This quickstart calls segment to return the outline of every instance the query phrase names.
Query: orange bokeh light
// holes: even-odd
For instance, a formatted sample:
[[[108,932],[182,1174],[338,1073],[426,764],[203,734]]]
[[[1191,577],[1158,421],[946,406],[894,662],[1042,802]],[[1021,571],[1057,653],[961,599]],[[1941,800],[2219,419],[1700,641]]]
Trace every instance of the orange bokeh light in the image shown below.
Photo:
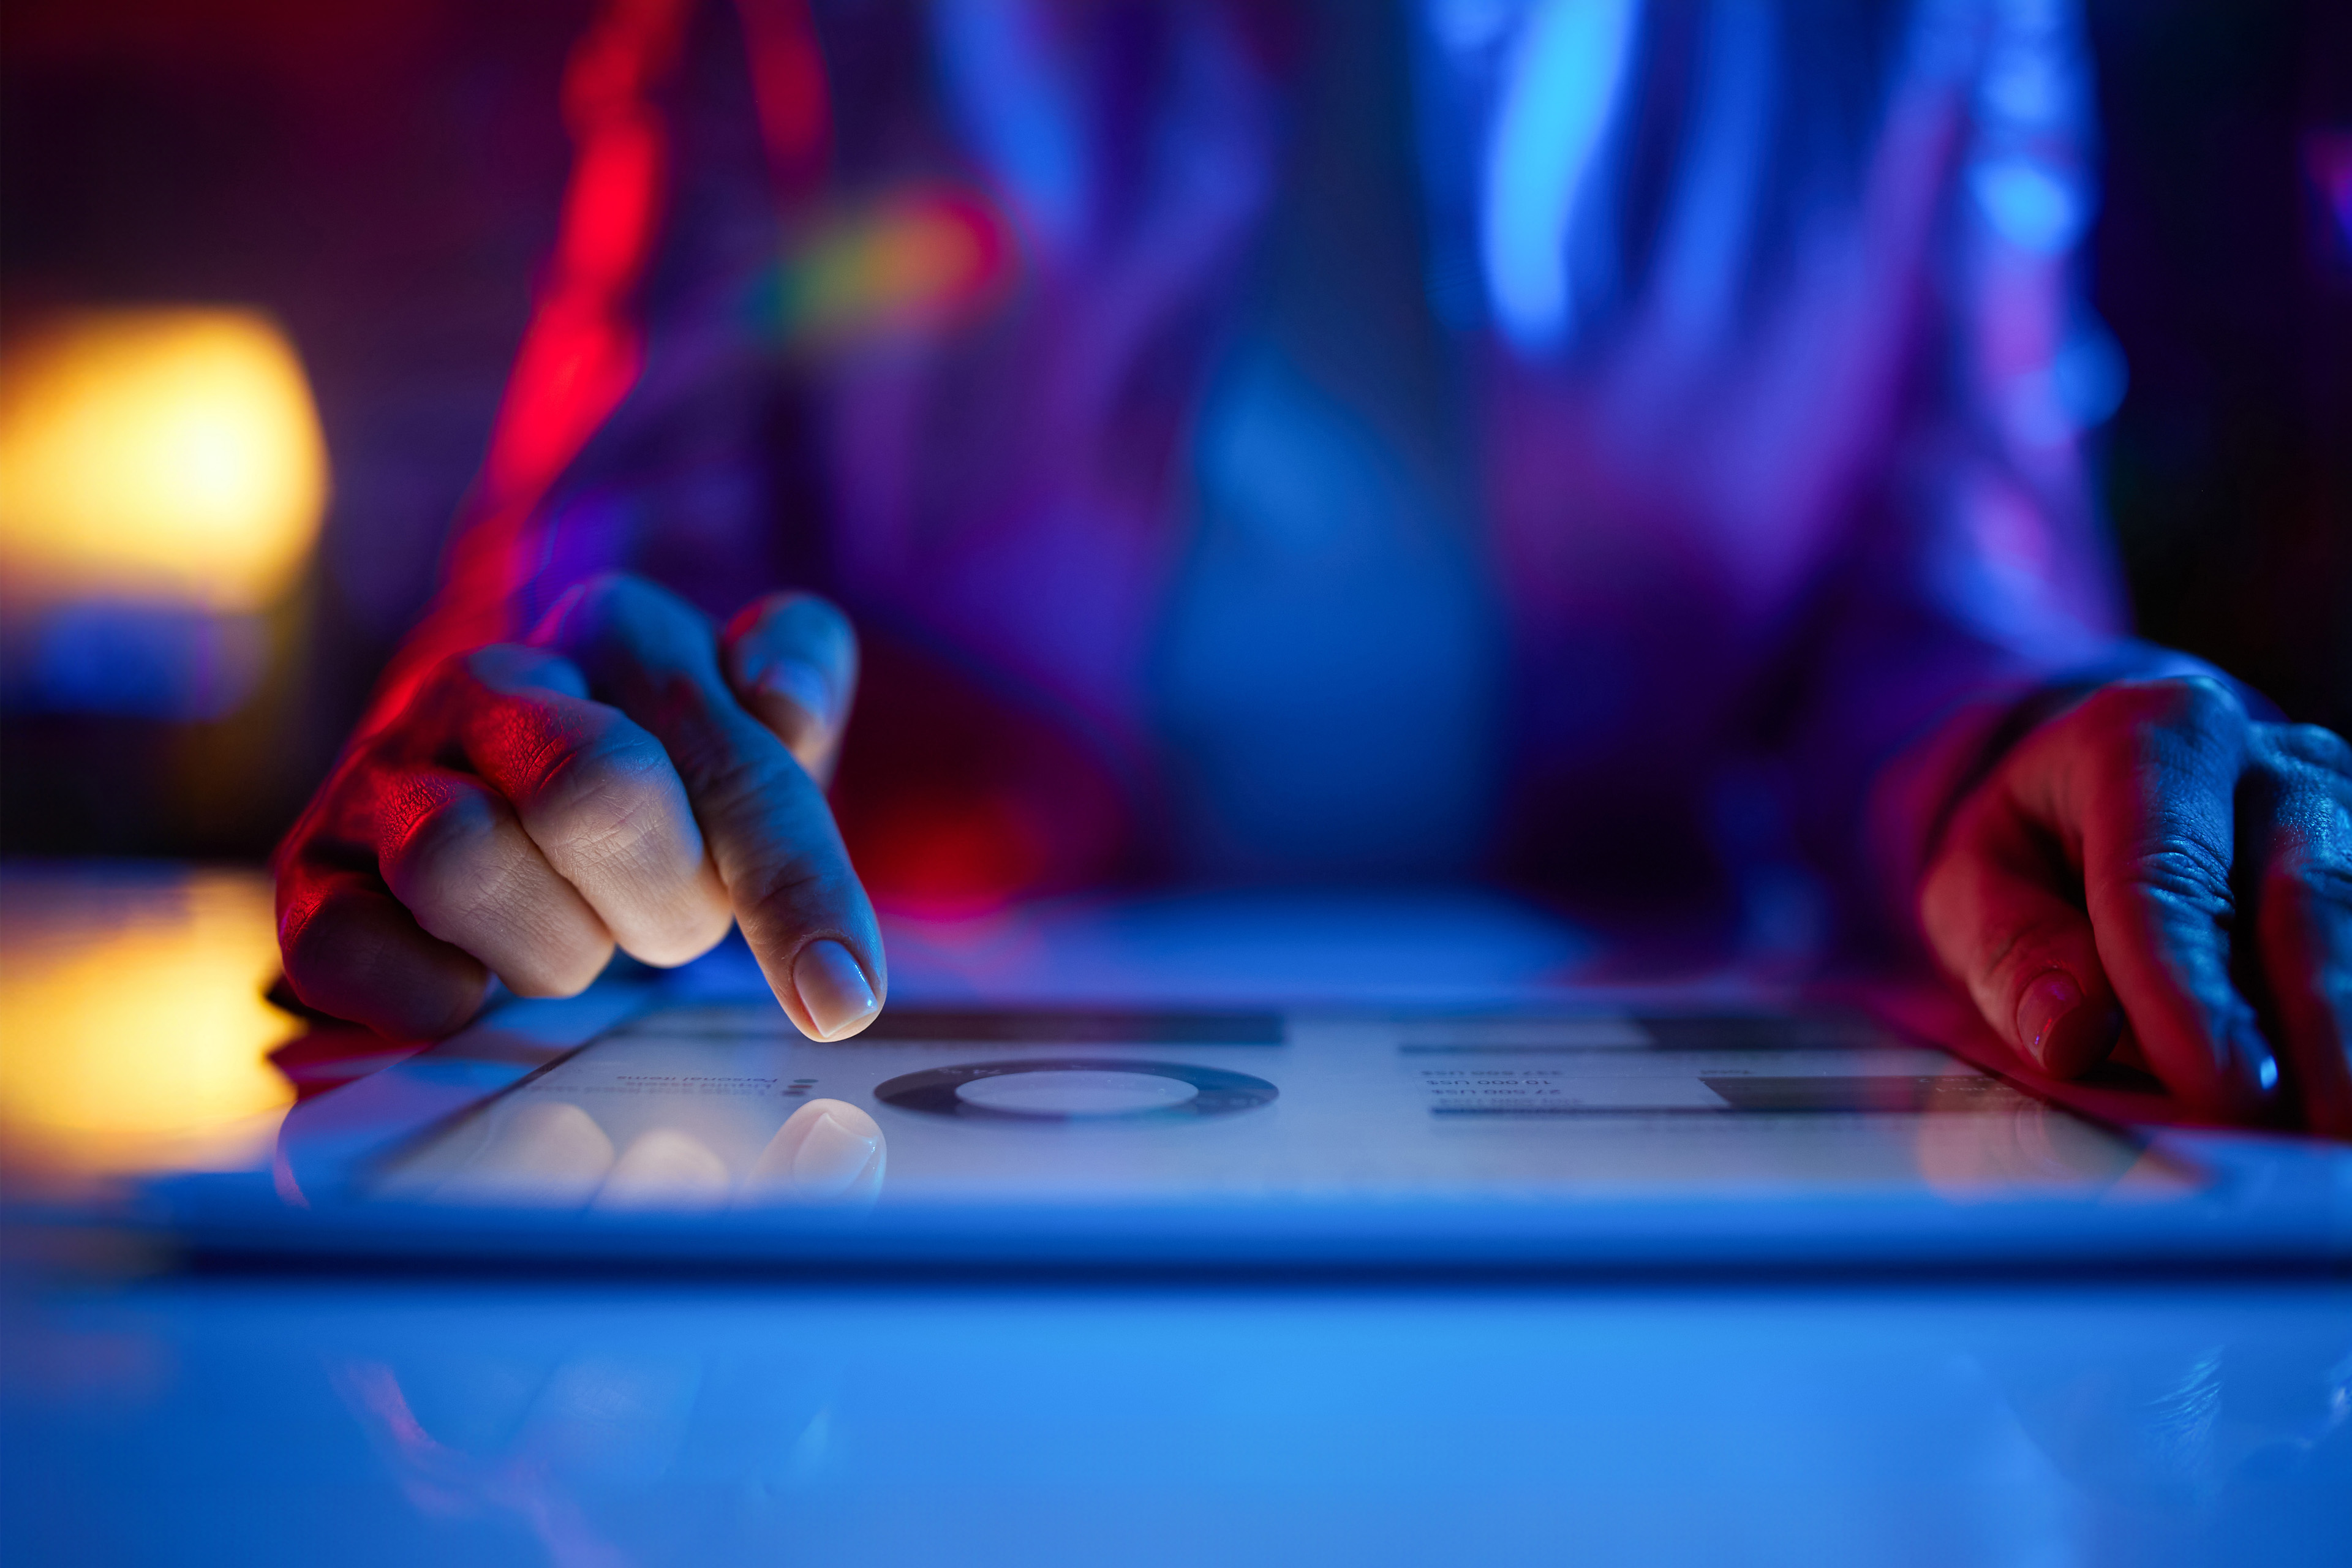
[[[265,1058],[269,1047],[300,1031],[297,1022],[267,1005],[261,991],[277,960],[271,892],[266,874],[226,871],[102,878],[17,869],[0,887],[0,1131],[15,1176],[40,1180],[150,1169],[247,1167],[265,1156],[293,1089]]]
[[[301,570],[315,540],[329,489],[326,453],[308,383],[291,343],[268,318],[247,310],[185,308],[92,311],[65,315],[30,331],[0,360],[0,568],[10,600],[40,603],[99,597],[156,601],[226,613],[255,612],[283,597]]]

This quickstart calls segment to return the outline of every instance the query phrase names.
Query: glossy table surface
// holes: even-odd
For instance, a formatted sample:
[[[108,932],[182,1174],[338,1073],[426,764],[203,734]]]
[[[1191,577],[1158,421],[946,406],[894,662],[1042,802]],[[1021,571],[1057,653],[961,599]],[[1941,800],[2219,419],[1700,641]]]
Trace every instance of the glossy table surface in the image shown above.
[[[1586,1281],[861,1280],[189,1269],[107,1230],[11,1222],[0,1319],[0,1559],[11,1563],[2337,1563],[2352,1553],[2352,1285],[2339,1279]],[[15,867],[0,881],[0,1128],[14,1214],[148,1167],[240,1169],[263,1157],[294,1089],[264,1058],[300,1030],[256,999],[271,961],[267,888],[251,873]],[[1590,948],[1531,910],[1468,893],[1445,906],[1457,947],[1437,959],[1396,906],[1212,904],[893,931],[899,973],[943,993],[983,972],[1079,994],[1122,994],[1171,954],[1180,973],[1276,972],[1275,928],[1324,934],[1279,958],[1282,982],[1460,996],[1577,966]],[[319,1065],[299,1047],[278,1053],[299,1077],[364,1068],[362,1051]]]

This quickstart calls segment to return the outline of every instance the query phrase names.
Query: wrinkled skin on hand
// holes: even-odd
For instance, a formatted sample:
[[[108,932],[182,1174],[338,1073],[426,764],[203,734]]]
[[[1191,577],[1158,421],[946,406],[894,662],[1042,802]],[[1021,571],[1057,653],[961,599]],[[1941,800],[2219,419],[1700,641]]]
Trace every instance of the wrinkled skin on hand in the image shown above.
[[[279,851],[277,865],[280,945],[289,985],[307,1005],[405,1038],[450,1033],[479,1009],[493,973],[522,996],[568,995],[585,988],[619,948],[651,964],[677,965],[711,948],[738,922],[793,1024],[815,1038],[845,1038],[872,1018],[887,988],[879,931],[821,792],[856,687],[856,648],[846,620],[820,599],[780,595],[752,605],[722,632],[686,602],[646,581],[615,574],[580,586],[561,601],[526,643],[488,647],[446,660],[397,714],[353,743]]]
[[[2352,1139],[2352,747],[2323,728],[2259,722],[2221,682],[2193,677],[2108,684],[2029,731],[1958,804],[1929,858],[1917,896],[1921,923],[1936,956],[1968,989],[1994,1031],[2053,1077],[2075,1077],[2113,1055],[2143,1065],[2195,1111],[2236,1122],[2286,1122]]]

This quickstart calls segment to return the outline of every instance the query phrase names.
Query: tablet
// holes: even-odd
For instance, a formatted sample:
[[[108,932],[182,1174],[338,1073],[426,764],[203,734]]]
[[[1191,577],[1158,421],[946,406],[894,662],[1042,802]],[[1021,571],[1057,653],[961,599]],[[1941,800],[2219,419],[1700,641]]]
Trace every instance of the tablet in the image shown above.
[[[863,1036],[834,1045],[803,1039],[767,995],[623,982],[564,1003],[510,1003],[466,1033],[290,1113],[268,1184],[191,1177],[157,1194],[166,1228],[215,1254],[483,1263],[806,1268],[1580,1270],[2343,1268],[2351,1163],[2336,1148],[2295,1138],[2124,1127],[2066,1108],[1874,1010],[1850,1005],[1555,995],[1488,1007],[896,1001]]]
[[[826,1045],[803,1039],[771,1002],[651,1007],[498,1093],[388,1148],[352,1174],[359,1195],[415,1203],[688,1212],[813,1202],[971,1206],[1064,1203],[1099,1205],[1468,1197],[1543,1203],[1608,1194],[1679,1195],[1755,1203],[1823,1193],[2098,1194],[2154,1200],[2194,1187],[2196,1173],[2133,1135],[2090,1122],[1862,1016],[1830,1013],[1555,1011],[1474,1016],[1145,1008],[898,1007],[854,1041]]]

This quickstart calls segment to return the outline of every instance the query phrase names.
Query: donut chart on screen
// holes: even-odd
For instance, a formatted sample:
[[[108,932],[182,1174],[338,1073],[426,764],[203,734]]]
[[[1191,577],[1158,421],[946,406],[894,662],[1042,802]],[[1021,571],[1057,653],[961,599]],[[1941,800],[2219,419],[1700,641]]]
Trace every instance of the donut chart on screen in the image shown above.
[[[1173,1062],[1097,1058],[1065,1058],[984,1061],[932,1068],[891,1079],[874,1090],[878,1102],[902,1110],[984,1121],[1162,1121],[1236,1114],[1273,1101],[1279,1092],[1272,1083],[1251,1075]]]

